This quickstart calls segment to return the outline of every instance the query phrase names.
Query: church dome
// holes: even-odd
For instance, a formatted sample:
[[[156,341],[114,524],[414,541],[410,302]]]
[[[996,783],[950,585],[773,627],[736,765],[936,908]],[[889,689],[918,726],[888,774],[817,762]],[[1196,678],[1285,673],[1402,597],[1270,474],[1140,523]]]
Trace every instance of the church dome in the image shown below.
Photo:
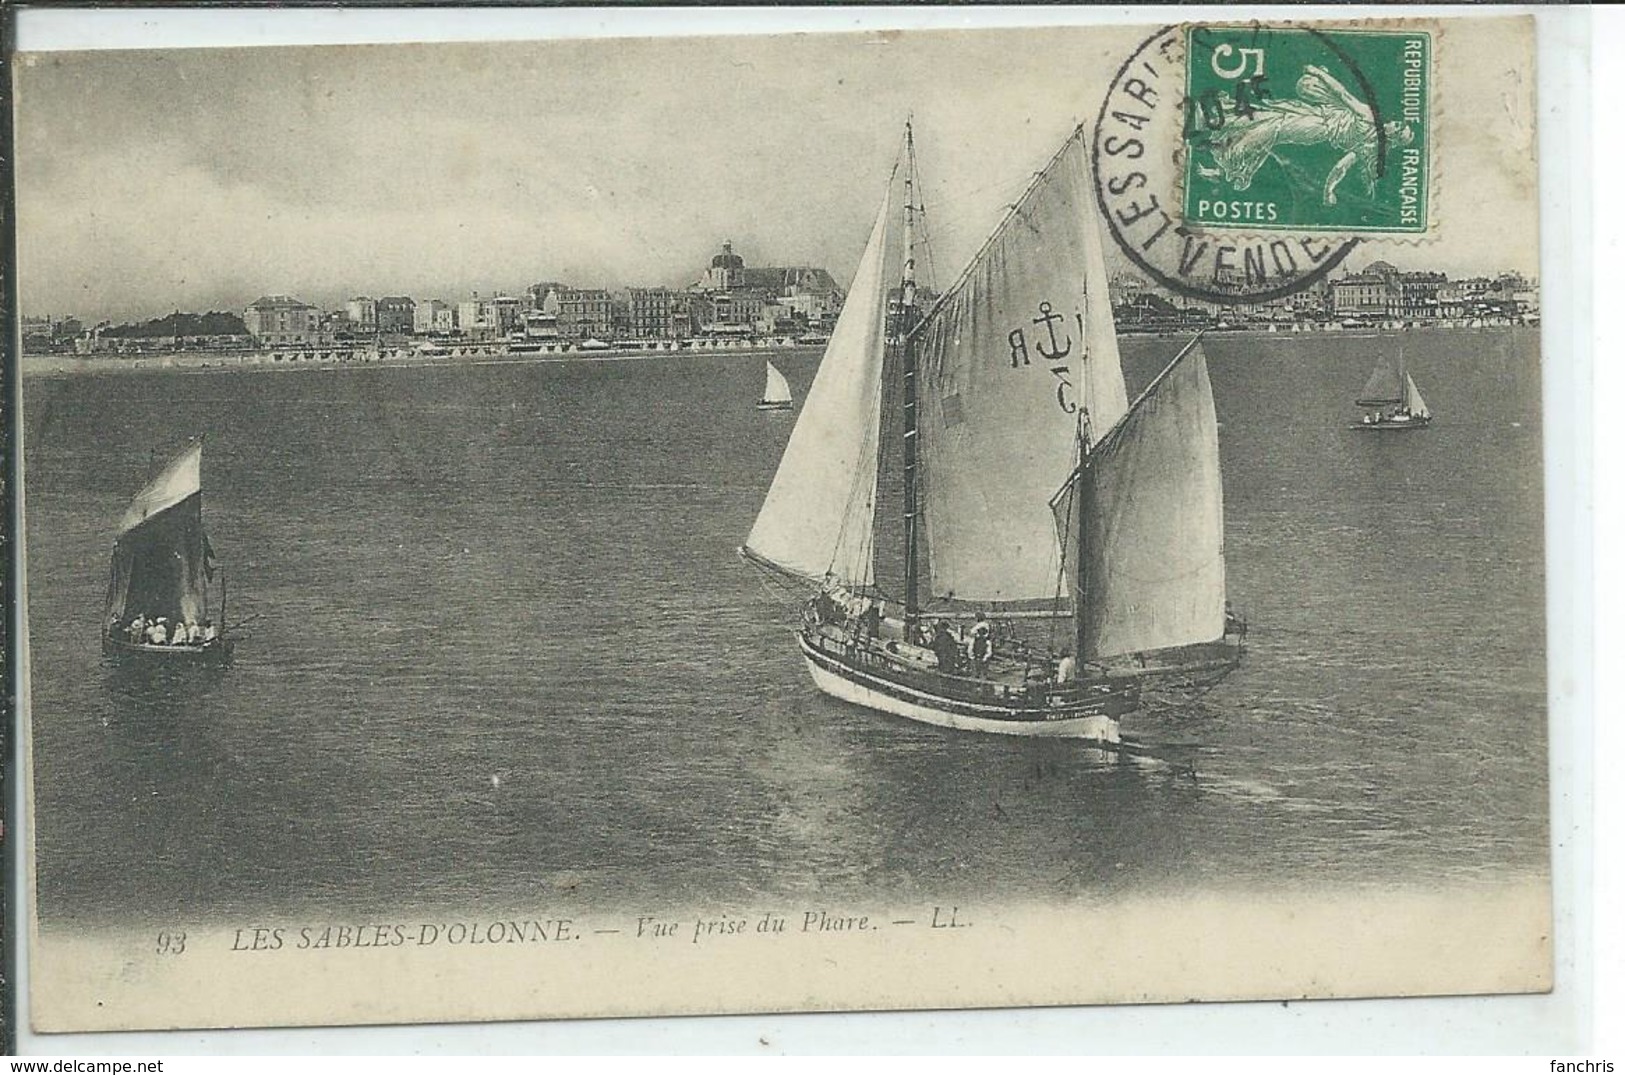
[[[712,269],[721,269],[738,270],[744,267],[743,258],[733,253],[731,242],[725,242],[722,247],[722,251],[713,257],[711,264]]]

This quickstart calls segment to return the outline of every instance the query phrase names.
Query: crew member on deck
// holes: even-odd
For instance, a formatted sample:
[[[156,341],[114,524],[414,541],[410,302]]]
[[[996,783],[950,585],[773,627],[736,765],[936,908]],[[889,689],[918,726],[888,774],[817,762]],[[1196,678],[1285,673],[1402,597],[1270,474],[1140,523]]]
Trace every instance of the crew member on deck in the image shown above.
[[[1076,680],[1076,661],[1069,650],[1063,650],[1056,669],[1056,683],[1061,684],[1070,684]]]
[[[969,655],[978,676],[985,676],[993,648],[992,627],[982,612],[977,612],[976,621],[971,630],[968,646]]]
[[[881,614],[878,605],[871,600],[861,617],[863,632],[872,638],[878,638],[880,632]]]
[[[168,638],[168,631],[165,625],[167,621],[165,617],[160,617],[147,628],[147,643],[154,645],[162,645],[166,643]]]
[[[958,662],[958,643],[946,621],[939,619],[934,624],[932,643],[932,648],[938,660],[938,670],[944,674],[955,674]]]

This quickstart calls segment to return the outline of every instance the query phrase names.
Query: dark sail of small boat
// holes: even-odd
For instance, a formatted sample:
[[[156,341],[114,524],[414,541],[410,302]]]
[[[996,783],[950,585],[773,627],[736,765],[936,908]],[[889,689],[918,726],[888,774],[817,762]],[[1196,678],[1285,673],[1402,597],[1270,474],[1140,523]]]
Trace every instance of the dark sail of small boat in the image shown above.
[[[1402,382],[1396,368],[1387,361],[1380,361],[1373,370],[1371,375],[1356,401],[1357,406],[1372,408],[1396,406],[1404,402],[1404,391]]]
[[[135,496],[121,519],[113,551],[104,625],[104,648],[119,654],[135,652],[177,656],[224,655],[229,649],[210,620],[210,591],[216,575],[215,555],[204,527],[201,482],[202,439],[192,442]],[[142,632],[155,623],[163,623],[166,633],[163,643],[155,643]],[[194,627],[185,638],[176,638],[176,633]]]

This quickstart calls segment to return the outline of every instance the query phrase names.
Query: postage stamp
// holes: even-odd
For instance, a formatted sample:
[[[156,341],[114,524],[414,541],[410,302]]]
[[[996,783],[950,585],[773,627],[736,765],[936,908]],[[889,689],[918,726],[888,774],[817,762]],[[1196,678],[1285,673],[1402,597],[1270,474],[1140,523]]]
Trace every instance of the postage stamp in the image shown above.
[[[1215,228],[1395,233],[1425,233],[1429,224],[1431,36],[1425,29],[1347,31],[1263,26],[1190,26],[1185,29],[1186,76],[1183,216],[1187,224]]]
[[[1218,26],[1203,24],[1162,27],[1124,59],[1102,101],[1095,126],[1093,165],[1097,199],[1109,232],[1123,256],[1160,286],[1187,299],[1229,305],[1275,301],[1325,285],[1362,241],[1429,242],[1437,239],[1432,94],[1437,24],[1412,21],[1400,27]]]

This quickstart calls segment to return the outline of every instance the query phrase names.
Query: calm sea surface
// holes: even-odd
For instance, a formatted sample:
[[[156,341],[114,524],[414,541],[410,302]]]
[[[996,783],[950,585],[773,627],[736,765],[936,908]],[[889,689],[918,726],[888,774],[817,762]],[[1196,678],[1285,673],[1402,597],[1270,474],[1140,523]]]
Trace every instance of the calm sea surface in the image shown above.
[[[1370,436],[1347,429],[1379,340],[1225,335],[1207,343],[1222,432],[1230,595],[1252,624],[1245,666],[1199,703],[1133,715],[1124,729],[1195,761],[1196,780],[1161,765],[1118,765],[1079,745],[946,732],[854,708],[815,693],[791,639],[797,608],[734,557],[768,486],[794,418],[755,411],[765,376],[761,357],[686,356],[647,361],[41,377],[25,379],[27,531],[40,912],[47,924],[526,908],[563,900],[603,908],[747,905],[777,898],[904,901],[1032,896],[1049,900],[1237,885],[1472,883],[1545,870],[1546,807],[1539,384],[1536,334],[1503,330],[1407,333],[1406,359],[1437,417],[1427,432]],[[203,430],[206,520],[228,577],[229,620],[258,616],[223,674],[144,678],[104,666],[96,642],[114,522],[161,455]],[[1132,392],[1173,352],[1169,341],[1124,341]],[[811,352],[780,359],[800,400],[817,367]]]

